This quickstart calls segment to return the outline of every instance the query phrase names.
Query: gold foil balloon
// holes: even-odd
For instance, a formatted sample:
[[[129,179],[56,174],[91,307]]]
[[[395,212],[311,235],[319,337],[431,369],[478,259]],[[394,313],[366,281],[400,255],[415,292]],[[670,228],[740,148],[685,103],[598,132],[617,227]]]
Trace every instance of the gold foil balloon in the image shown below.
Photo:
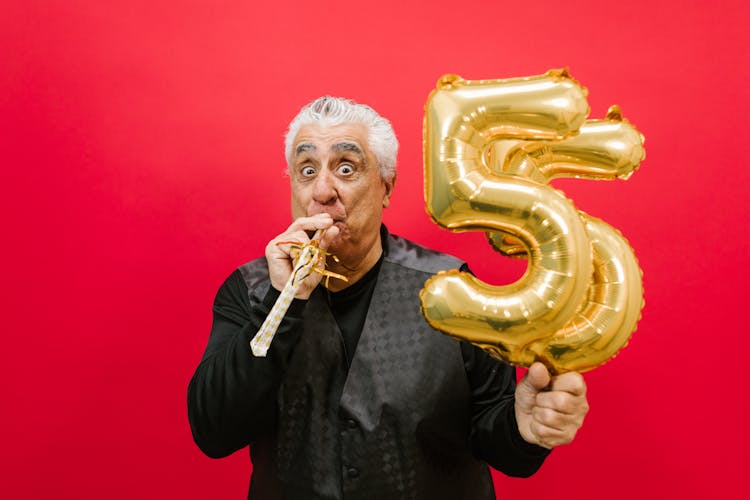
[[[466,81],[452,74],[441,78],[426,105],[424,131],[425,195],[427,212],[437,224],[452,231],[486,231],[491,244],[504,254],[529,259],[527,271],[517,283],[501,286],[488,285],[471,275],[454,270],[440,273],[428,280],[420,294],[423,314],[431,326],[456,338],[474,343],[499,358],[524,367],[541,360],[554,372],[591,370],[613,356],[626,344],[637,323],[643,303],[641,273],[631,247],[615,228],[578,211],[570,200],[547,183],[555,177],[583,177],[593,179],[628,178],[644,158],[643,137],[613,106],[604,120],[586,120],[589,111],[585,90],[563,70],[554,70],[540,76],[504,80]]]

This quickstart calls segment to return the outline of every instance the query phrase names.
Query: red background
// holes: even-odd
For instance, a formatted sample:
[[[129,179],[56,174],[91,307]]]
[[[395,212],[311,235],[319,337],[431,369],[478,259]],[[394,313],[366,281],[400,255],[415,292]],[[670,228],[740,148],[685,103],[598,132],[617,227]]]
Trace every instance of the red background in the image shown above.
[[[483,278],[504,284],[521,275],[523,268],[492,253],[479,235],[453,235],[436,228],[423,213],[420,126],[424,102],[442,73],[457,73],[468,79],[526,76],[565,66],[587,89],[594,119],[615,102],[646,137],[647,159],[628,182],[563,181],[558,183],[580,208],[620,228],[635,248],[645,274],[646,302],[643,319],[629,347],[608,365],[587,375],[592,409],[575,443],[555,451],[538,475],[525,481],[496,475],[499,498],[612,499],[690,498],[742,498],[748,440],[744,361],[750,345],[746,335],[747,231],[748,3],[744,1],[413,2],[384,0],[367,4],[341,1],[283,2],[71,1],[4,1],[0,21],[0,137],[4,335],[0,368],[0,423],[4,445],[0,458],[0,495],[4,498],[244,498],[250,471],[246,450],[218,462],[203,456],[193,444],[186,418],[185,389],[208,338],[212,297],[223,279],[237,266],[261,254],[266,242],[289,223],[288,188],[283,174],[282,133],[299,106],[324,93],[343,95],[370,104],[392,120],[401,142],[398,185],[385,219],[393,232],[467,259]]]

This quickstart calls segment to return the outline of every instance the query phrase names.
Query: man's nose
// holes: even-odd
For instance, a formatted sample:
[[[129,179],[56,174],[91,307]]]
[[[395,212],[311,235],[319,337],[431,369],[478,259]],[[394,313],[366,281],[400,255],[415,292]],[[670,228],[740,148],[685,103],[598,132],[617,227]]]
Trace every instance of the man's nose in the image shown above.
[[[331,203],[337,199],[337,191],[334,177],[327,169],[323,169],[317,176],[314,181],[313,188],[313,199],[320,204],[327,204]]]

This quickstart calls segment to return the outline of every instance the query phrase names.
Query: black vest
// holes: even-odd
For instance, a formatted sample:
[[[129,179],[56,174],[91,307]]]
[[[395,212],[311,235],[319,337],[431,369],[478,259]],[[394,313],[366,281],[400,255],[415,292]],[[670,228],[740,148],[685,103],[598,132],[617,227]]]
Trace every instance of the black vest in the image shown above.
[[[254,467],[249,497],[255,500],[290,499],[373,499],[478,500],[495,498],[488,466],[471,455],[468,448],[471,403],[469,389],[459,343],[431,329],[421,315],[418,293],[428,278],[439,270],[460,267],[460,260],[428,250],[404,239],[388,235],[386,251],[363,330],[348,371],[344,355],[342,335],[328,307],[325,290],[318,286],[304,309],[304,331],[294,351],[278,396],[277,433],[250,445],[250,452]],[[264,258],[242,267],[252,301],[261,301],[269,286]]]

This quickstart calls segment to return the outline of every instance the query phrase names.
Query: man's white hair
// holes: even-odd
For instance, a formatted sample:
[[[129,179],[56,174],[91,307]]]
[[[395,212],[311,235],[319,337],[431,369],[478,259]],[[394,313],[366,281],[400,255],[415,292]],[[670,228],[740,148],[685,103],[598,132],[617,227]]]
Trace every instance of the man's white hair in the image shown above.
[[[304,106],[290,124],[285,137],[285,153],[287,164],[289,169],[292,163],[294,141],[302,125],[316,124],[325,127],[351,123],[362,123],[368,128],[368,145],[374,154],[376,158],[382,179],[389,181],[394,179],[396,174],[396,160],[398,149],[398,142],[390,122],[381,116],[369,106],[357,103],[349,99],[329,96],[319,98]]]

